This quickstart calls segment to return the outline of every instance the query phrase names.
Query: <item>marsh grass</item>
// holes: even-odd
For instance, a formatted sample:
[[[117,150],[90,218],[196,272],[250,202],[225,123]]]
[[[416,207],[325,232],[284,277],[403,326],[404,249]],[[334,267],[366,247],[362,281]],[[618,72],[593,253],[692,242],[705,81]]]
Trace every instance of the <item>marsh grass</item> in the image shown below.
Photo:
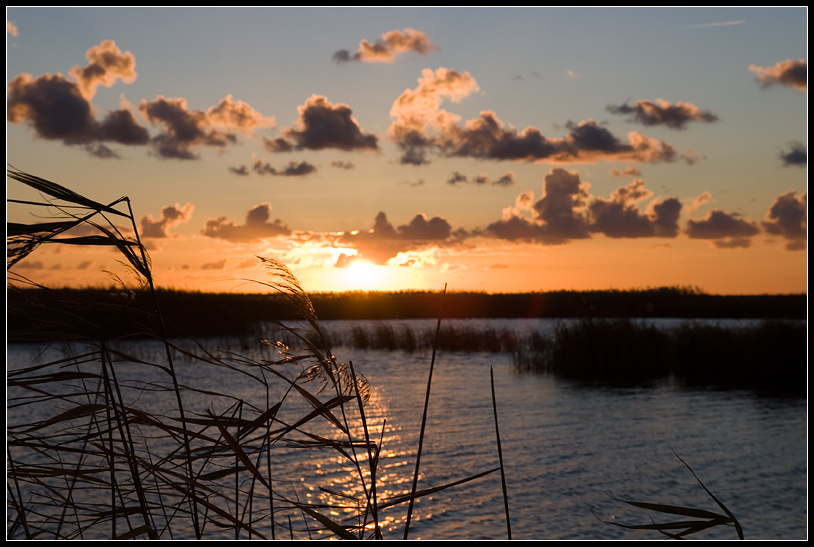
[[[66,343],[62,357],[7,371],[7,539],[225,539],[383,538],[381,512],[495,472],[497,468],[450,483],[422,488],[380,499],[376,487],[384,424],[377,440],[364,415],[371,385],[352,365],[337,360],[315,314],[312,303],[294,275],[280,261],[259,257],[270,276],[263,284],[277,295],[272,304],[289,308],[286,317],[299,316],[300,322],[279,325],[293,343],[270,340],[251,356],[213,352],[202,345],[176,344],[170,338],[153,281],[150,260],[140,240],[128,198],[102,205],[54,183],[10,168],[7,177],[41,192],[41,201],[8,200],[14,204],[37,208],[54,217],[47,222],[7,225],[7,267],[11,293],[20,285],[36,288],[13,300],[7,309],[18,327],[8,332],[9,340],[58,340]],[[92,301],[55,298],[50,289],[16,273],[14,266],[45,244],[106,246],[117,250],[137,281],[127,284],[119,278],[121,298]],[[279,462],[313,450],[330,450],[353,470],[353,484],[318,486],[327,496],[314,503],[307,499],[295,477],[278,477]],[[148,359],[125,350],[128,336],[154,338],[164,350]],[[112,218],[128,220],[132,229],[118,229]],[[218,378],[215,386],[199,383],[204,376]],[[93,235],[74,235],[79,227],[95,230]],[[235,385],[254,386],[252,390],[228,389]],[[184,361],[184,375],[178,374],[178,361]]]

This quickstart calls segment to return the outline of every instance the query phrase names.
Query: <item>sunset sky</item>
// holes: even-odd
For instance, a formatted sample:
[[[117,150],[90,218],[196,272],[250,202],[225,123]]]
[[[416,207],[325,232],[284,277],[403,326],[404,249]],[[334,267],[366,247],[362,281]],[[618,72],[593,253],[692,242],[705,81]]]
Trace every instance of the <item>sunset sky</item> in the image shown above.
[[[209,291],[257,291],[263,288],[240,280],[265,278],[256,255],[277,258],[289,266],[308,291],[439,289],[509,292],[692,285],[717,294],[807,292],[807,8],[181,8],[7,8],[7,162],[14,167],[58,183],[104,204],[129,195],[160,286]],[[118,268],[114,251],[43,246],[14,269],[43,284],[83,286],[110,282],[103,270]],[[28,209],[8,207],[9,221],[36,222]],[[8,198],[37,198],[8,181]]]

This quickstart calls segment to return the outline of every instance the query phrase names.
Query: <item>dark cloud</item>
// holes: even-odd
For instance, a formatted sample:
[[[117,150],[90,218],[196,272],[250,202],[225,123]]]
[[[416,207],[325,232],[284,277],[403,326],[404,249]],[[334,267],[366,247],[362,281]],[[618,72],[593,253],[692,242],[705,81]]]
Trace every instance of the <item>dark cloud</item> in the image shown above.
[[[183,98],[165,98],[159,95],[153,102],[142,100],[139,106],[139,110],[144,117],[153,124],[160,123],[165,126],[165,131],[154,139],[156,150],[161,157],[179,159],[194,159],[198,156],[190,151],[189,147],[196,145],[203,145],[223,147],[227,144],[226,135],[216,130],[207,127],[205,112],[198,110],[190,111],[187,107],[187,101]]]
[[[423,33],[407,27],[403,31],[395,30],[386,33],[373,44],[364,39],[359,43],[359,49],[355,54],[343,49],[336,52],[333,56],[333,60],[337,63],[343,63],[352,61],[373,62],[393,62],[395,56],[401,53],[412,51],[425,55],[440,48],[432,44],[429,38]]]
[[[345,104],[331,104],[325,96],[313,95],[302,106],[298,107],[299,118],[295,125],[283,130],[284,138],[265,139],[264,144],[267,149],[274,152],[285,152],[304,149],[317,150],[332,148],[348,151],[355,150],[364,150],[379,151],[378,140],[374,134],[364,132],[352,115],[352,110]]]
[[[745,241],[751,242],[750,238],[761,231],[756,223],[743,218],[737,213],[728,213],[717,209],[709,212],[702,220],[687,220],[686,233],[690,239],[703,239],[720,240],[714,244],[720,248],[731,248],[748,246]]]
[[[252,167],[255,172],[262,175],[285,176],[305,176],[318,170],[316,167],[306,161],[299,162],[291,161],[286,167],[281,170],[276,169],[268,163],[258,159],[254,163]]]
[[[779,155],[785,166],[790,166],[807,167],[807,149],[803,144],[796,142],[790,143],[791,149],[787,152],[781,152]]]
[[[689,103],[680,102],[673,104],[658,98],[655,102],[644,100],[637,101],[631,106],[626,103],[618,106],[610,105],[606,106],[607,111],[614,114],[632,114],[634,120],[646,126],[664,125],[670,128],[679,130],[684,129],[688,122],[693,121],[710,123],[718,121],[718,116]]]
[[[681,202],[677,198],[671,197],[672,198],[658,199],[650,205],[653,214],[649,215],[652,223],[655,229],[655,236],[658,237],[672,238],[677,236],[679,232],[678,222],[682,206]]]
[[[73,67],[71,75],[78,78],[78,82],[70,81],[60,74],[54,75],[46,74],[37,78],[25,73],[17,76],[7,85],[7,121],[13,123],[28,122],[38,138],[50,140],[61,140],[68,145],[82,145],[92,155],[102,158],[118,157],[118,155],[100,142],[114,142],[127,145],[144,145],[150,140],[147,130],[138,124],[130,111],[125,108],[109,112],[102,122],[97,121],[90,101],[98,85],[112,86],[118,78],[128,83],[135,80],[136,75],[133,69],[135,62],[130,53],[122,54],[111,40],[88,50],[89,67]]]
[[[102,159],[120,159],[120,156],[115,152],[103,144],[98,142],[84,145],[83,148],[87,151],[93,156]]]
[[[235,167],[230,167],[228,168],[229,172],[241,176],[247,176],[249,175],[249,171],[247,167],[245,165],[241,165],[239,168]]]
[[[208,220],[205,225],[202,234],[209,237],[223,239],[234,242],[255,240],[265,238],[291,235],[291,230],[277,218],[274,222],[269,222],[271,206],[269,203],[261,203],[250,210],[247,214],[245,225],[236,225],[224,217]]]
[[[651,197],[652,193],[644,187],[644,181],[638,178],[629,184],[616,190],[609,199],[598,197],[589,205],[590,232],[601,233],[608,237],[615,238],[668,237],[676,237],[678,233],[678,221],[681,205],[677,199],[673,198],[653,204],[652,210],[645,214],[641,213],[637,206],[638,202]]]
[[[799,91],[803,92],[807,92],[807,61],[803,59],[796,61],[788,59],[785,61],[781,61],[770,67],[763,67],[755,65],[750,65],[748,69],[756,74],[756,81],[761,83],[762,87],[766,88],[776,84],[780,84],[795,88]]]
[[[263,116],[241,101],[234,101],[231,95],[227,95],[217,106],[211,107],[206,111],[188,109],[186,98],[166,98],[160,95],[150,103],[143,99],[138,107],[144,118],[154,124],[163,124],[164,131],[152,139],[155,151],[160,157],[185,160],[199,158],[190,148],[202,146],[212,146],[221,148],[237,142],[235,131],[251,135],[255,129],[274,126],[274,120]]]
[[[161,220],[155,220],[151,215],[147,215],[141,219],[141,236],[147,238],[165,238],[172,237],[169,230],[173,227],[186,222],[191,218],[194,207],[191,203],[186,203],[183,207],[176,203],[174,206],[167,206],[162,209]]]
[[[573,239],[582,239],[590,237],[589,223],[583,211],[590,197],[589,190],[590,184],[581,181],[578,174],[557,168],[550,171],[544,178],[544,196],[532,204],[533,194],[525,193],[518,196],[516,209],[504,211],[503,219],[488,226],[485,231],[485,235],[508,240],[526,240],[549,244],[561,244]],[[522,215],[523,211],[531,212],[531,218]]]
[[[569,134],[561,138],[546,138],[537,128],[529,127],[521,131],[502,123],[492,111],[482,111],[479,118],[467,121],[463,126],[459,125],[460,117],[440,108],[445,97],[456,103],[480,88],[468,72],[460,73],[442,67],[434,71],[425,68],[415,89],[407,89],[395,100],[390,114],[394,118],[388,134],[401,150],[401,164],[428,164],[433,153],[448,157],[467,157],[481,159],[567,163],[605,161],[630,161],[650,163],[675,161],[680,157],[672,146],[634,132],[628,133],[628,142],[622,141],[592,120],[568,124]]]
[[[598,197],[592,200],[589,192],[590,184],[581,181],[578,174],[559,169],[552,169],[544,180],[544,196],[535,202],[533,192],[523,192],[517,197],[515,206],[504,210],[503,219],[488,226],[482,233],[488,237],[510,240],[522,240],[552,245],[565,243],[573,239],[583,239],[591,237],[590,233],[601,233],[611,238],[676,237],[679,232],[678,221],[682,205],[677,198],[656,199],[651,202],[644,213],[639,210],[638,203],[653,196],[652,192],[646,189],[642,180],[637,179],[613,192],[609,198]]]
[[[790,250],[799,250],[804,249],[807,238],[807,192],[797,197],[796,191],[792,190],[778,196],[766,215],[762,225],[766,233],[781,236],[789,241],[786,248]]]
[[[340,161],[333,161],[330,166],[341,169],[350,170],[355,168],[354,164],[350,162]]]
[[[510,186],[514,184],[515,173],[510,171],[493,181],[485,174],[479,175],[474,177],[470,180],[467,176],[463,175],[456,171],[450,175],[450,177],[446,183],[454,185],[461,183],[465,183],[472,182],[478,185],[485,185],[490,184],[496,186]]]

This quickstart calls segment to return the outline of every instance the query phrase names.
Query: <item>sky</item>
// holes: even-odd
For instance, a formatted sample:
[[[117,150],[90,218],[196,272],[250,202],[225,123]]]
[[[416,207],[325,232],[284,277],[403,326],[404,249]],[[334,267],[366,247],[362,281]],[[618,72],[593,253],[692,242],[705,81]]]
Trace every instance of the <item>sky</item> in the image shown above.
[[[692,286],[714,294],[807,293],[807,8],[7,8],[7,13],[7,163],[105,204],[128,195],[159,287],[206,291],[264,291],[254,280],[267,281],[258,255],[285,262],[307,291],[406,290],[513,292]],[[119,258],[109,249],[45,245],[14,267],[19,274],[51,287],[108,285]],[[6,206],[10,222],[41,222],[29,208]],[[7,178],[7,198],[36,199],[31,193]]]

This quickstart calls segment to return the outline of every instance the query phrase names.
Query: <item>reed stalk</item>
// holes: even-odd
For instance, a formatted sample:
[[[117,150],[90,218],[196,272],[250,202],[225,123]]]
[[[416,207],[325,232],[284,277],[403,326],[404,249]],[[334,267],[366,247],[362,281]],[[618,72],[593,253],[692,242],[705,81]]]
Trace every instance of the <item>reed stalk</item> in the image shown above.
[[[508,500],[508,496],[506,483],[502,449],[501,444],[499,430],[497,409],[494,382],[493,368],[490,367],[491,392],[495,423],[496,439],[500,466],[502,487],[506,519],[508,540],[512,539]]]
[[[410,524],[416,495],[417,483],[419,473],[421,456],[425,431],[427,414],[430,395],[434,365],[443,312],[443,303],[446,293],[447,285],[446,283],[442,295],[441,302],[439,309],[438,319],[436,329],[436,341],[433,347],[431,363],[427,383],[425,399],[416,458],[416,462],[405,525],[404,540],[408,539]]]

